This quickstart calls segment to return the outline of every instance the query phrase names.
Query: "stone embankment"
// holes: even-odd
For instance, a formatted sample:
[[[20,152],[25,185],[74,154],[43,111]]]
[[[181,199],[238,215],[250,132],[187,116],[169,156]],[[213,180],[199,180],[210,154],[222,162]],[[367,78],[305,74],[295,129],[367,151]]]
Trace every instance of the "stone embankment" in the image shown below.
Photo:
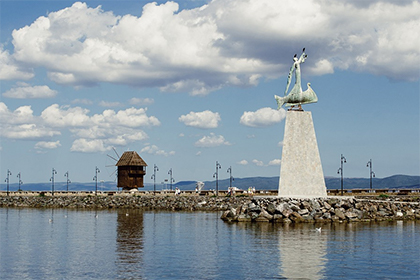
[[[233,222],[268,222],[291,223],[337,222],[378,221],[404,219],[420,219],[420,205],[418,196],[405,199],[399,198],[391,198],[380,200],[361,198],[340,198],[334,197],[310,199],[299,199],[272,197],[225,197],[195,196],[160,196],[149,195],[145,196],[125,195],[123,196],[45,196],[18,196],[0,197],[0,207],[20,207],[53,208],[96,209],[110,209],[127,208],[151,210],[190,211],[223,211],[222,220]]]
[[[347,222],[380,221],[389,220],[420,219],[420,205],[417,199],[410,199],[410,201],[361,199],[347,198],[345,199],[337,198],[295,199],[289,198],[264,198],[260,199],[254,199],[237,207],[232,207],[224,212],[221,218],[226,221],[237,222],[257,221],[258,222],[299,223],[312,223]]]
[[[178,196],[144,195],[98,196],[36,196],[18,196],[0,197],[0,207],[23,207],[46,208],[66,208],[89,209],[110,209],[127,208],[151,210],[190,211],[223,211],[233,207],[237,207],[243,203],[244,199],[240,197],[219,197],[197,196]]]

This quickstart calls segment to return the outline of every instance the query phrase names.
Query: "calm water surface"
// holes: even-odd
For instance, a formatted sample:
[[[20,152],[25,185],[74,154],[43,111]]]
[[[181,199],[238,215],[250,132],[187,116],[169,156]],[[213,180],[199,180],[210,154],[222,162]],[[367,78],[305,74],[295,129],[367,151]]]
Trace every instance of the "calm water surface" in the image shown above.
[[[391,222],[383,223],[322,225],[321,233],[312,225],[286,225],[263,223],[249,223],[229,224],[220,220],[221,213],[185,212],[159,212],[134,210],[94,211],[39,209],[16,209],[0,208],[0,279],[420,279],[420,222]]]

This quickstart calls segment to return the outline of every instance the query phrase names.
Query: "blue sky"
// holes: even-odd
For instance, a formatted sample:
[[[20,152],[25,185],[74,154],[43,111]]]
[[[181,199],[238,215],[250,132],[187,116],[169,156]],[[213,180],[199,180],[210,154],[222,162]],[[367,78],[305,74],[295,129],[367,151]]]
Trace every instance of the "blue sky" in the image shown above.
[[[114,155],[113,146],[120,155],[127,150],[137,151],[148,164],[146,183],[150,182],[154,164],[158,165],[157,182],[169,178],[168,172],[172,167],[175,180],[212,180],[216,161],[221,164],[219,179],[228,178],[227,170],[231,165],[234,177],[278,176],[281,162],[281,143],[283,139],[285,110],[276,110],[275,94],[282,95],[293,56],[305,47],[308,58],[301,66],[303,89],[309,81],[319,98],[318,104],[307,104],[304,109],[312,112],[325,177],[337,175],[341,153],[348,159],[344,169],[344,177],[369,177],[367,162],[372,158],[374,171],[379,179],[396,174],[420,175],[420,139],[419,94],[420,36],[419,1],[353,1],[307,0],[303,1],[220,0],[208,1],[149,2],[145,1],[0,1],[0,172],[3,183],[8,169],[13,173],[9,181],[16,184],[19,171],[24,183],[48,182],[53,167],[57,170],[56,181],[64,181],[67,170],[72,181],[89,182],[95,174],[95,165],[101,170],[99,180],[112,180],[113,162],[106,154]]]

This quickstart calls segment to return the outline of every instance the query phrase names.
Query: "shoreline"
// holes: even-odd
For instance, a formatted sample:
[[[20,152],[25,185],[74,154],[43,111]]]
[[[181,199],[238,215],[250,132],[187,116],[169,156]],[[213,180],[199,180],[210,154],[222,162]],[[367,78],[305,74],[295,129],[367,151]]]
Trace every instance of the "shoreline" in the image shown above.
[[[179,211],[223,211],[221,218],[229,222],[261,222],[284,223],[322,223],[345,222],[359,222],[405,220],[420,220],[420,197],[416,196],[372,197],[338,197],[334,196],[322,198],[291,198],[267,196],[235,196],[229,197],[225,196],[173,195],[138,195],[127,194],[110,196],[98,195],[38,196],[0,196],[0,208],[59,208],[82,209],[133,209]]]

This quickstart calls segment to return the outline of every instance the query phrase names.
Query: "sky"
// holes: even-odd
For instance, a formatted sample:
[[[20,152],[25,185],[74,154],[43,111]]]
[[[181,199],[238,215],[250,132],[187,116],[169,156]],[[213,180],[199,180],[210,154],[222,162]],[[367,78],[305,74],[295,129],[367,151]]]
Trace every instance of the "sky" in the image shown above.
[[[343,169],[344,177],[370,177],[367,162],[371,159],[376,177],[383,178],[397,174],[420,175],[420,118],[419,114],[420,34],[420,1],[286,0],[259,0],[111,1],[35,1],[0,1],[0,178],[4,189],[8,169],[11,173],[9,183],[18,183],[17,173],[25,184],[49,181],[55,168],[55,181],[65,181],[64,173],[69,172],[69,179],[74,182],[91,182],[97,166],[100,171],[98,180],[112,181],[115,161],[107,155],[116,158],[128,150],[137,152],[148,164],[145,182],[151,183],[154,164],[158,167],[155,180],[161,182],[168,178],[170,168],[176,182],[188,180],[210,181],[216,171],[216,162],[220,163],[218,179],[229,179],[227,169],[231,166],[233,178],[279,176],[286,110],[278,110],[274,95],[284,95],[289,70],[295,54],[300,55],[305,46],[308,57],[301,66],[303,90],[309,81],[318,98],[318,103],[303,105],[304,110],[312,113],[324,175],[338,177],[341,153],[346,159]]]

